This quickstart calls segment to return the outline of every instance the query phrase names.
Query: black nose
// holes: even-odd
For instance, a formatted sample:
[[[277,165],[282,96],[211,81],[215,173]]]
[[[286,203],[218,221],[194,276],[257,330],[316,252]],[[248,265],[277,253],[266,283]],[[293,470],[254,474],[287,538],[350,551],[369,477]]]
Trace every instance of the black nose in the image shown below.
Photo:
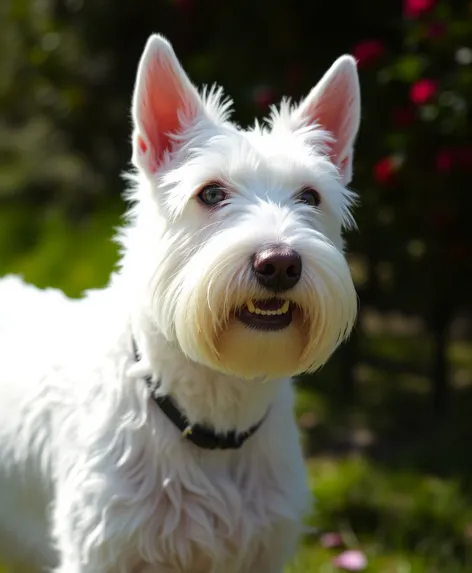
[[[253,270],[259,283],[266,288],[274,292],[282,292],[293,288],[298,282],[301,276],[302,266],[302,261],[300,256],[295,250],[285,247],[268,247],[255,254],[253,261]]]

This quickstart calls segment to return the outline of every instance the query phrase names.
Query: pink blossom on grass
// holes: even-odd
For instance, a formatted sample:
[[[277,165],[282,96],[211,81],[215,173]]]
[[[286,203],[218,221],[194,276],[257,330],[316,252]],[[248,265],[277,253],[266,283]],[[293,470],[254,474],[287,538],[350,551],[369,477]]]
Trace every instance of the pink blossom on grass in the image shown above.
[[[336,567],[349,571],[360,571],[364,570],[367,566],[367,560],[365,555],[362,551],[358,550],[347,550],[342,553],[333,559],[333,562]]]

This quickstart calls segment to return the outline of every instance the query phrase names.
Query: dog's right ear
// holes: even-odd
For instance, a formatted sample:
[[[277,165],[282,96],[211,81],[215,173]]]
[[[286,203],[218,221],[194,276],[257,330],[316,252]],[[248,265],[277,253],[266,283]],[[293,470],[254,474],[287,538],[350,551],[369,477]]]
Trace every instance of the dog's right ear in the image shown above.
[[[148,40],[139,64],[132,106],[132,115],[134,124],[133,143],[133,163],[151,175],[157,170],[165,155],[170,149],[172,144],[171,135],[182,131],[186,124],[192,121],[202,108],[202,103],[199,95],[182,68],[169,42],[161,36],[154,34]]]

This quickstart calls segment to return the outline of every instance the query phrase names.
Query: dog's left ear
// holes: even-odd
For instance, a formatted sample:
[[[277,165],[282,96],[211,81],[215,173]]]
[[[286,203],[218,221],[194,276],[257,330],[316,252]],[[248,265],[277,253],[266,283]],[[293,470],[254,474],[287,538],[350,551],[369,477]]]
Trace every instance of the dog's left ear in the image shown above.
[[[333,138],[330,148],[330,155],[333,162],[339,169],[344,186],[352,180],[353,149],[360,122],[360,90],[356,63],[353,57],[345,55],[337,59],[321,80],[311,91],[304,101],[294,110],[292,119],[299,125],[317,125],[328,132]]]
[[[182,68],[169,42],[160,35],[154,34],[148,40],[139,64],[133,99],[132,112],[134,125],[133,144],[133,164],[142,168],[150,175],[157,170],[165,155],[172,147],[171,135],[181,132],[204,107],[197,91]]]

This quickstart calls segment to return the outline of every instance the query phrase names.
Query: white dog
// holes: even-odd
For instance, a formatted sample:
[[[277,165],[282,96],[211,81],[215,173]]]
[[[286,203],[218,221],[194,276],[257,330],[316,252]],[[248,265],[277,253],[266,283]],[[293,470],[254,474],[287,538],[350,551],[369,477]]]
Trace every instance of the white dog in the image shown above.
[[[353,147],[360,119],[360,99],[356,64],[349,55],[339,58],[299,107],[283,102],[264,125],[244,131],[229,121],[230,103],[217,88],[200,95],[185,74],[167,40],[154,34],[148,41],[139,66],[132,110],[134,124],[131,208],[126,226],[118,238],[122,249],[121,266],[105,290],[89,292],[81,301],[72,301],[56,290],[41,291],[12,276],[0,281],[1,378],[0,385],[0,560],[15,570],[66,573],[281,573],[295,548],[310,501],[293,408],[291,376],[320,368],[350,331],[356,318],[357,297],[343,252],[342,229],[353,223],[350,211],[355,194],[345,188],[351,179]]]

